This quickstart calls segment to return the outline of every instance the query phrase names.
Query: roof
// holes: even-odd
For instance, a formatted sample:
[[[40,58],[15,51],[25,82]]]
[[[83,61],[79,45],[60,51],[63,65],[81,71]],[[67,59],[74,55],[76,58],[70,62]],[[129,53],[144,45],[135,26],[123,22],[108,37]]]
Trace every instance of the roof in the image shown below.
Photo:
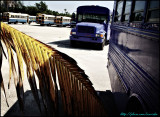
[[[77,13],[89,13],[102,14],[109,14],[110,10],[106,7],[99,6],[95,5],[97,6],[93,5],[87,5],[85,6],[79,6],[77,9]]]
[[[30,16],[28,14],[20,13],[9,12],[5,12],[3,13],[8,13],[12,15],[19,15],[26,16]]]
[[[56,16],[56,18],[61,18],[62,17],[64,19],[71,19],[71,17],[61,16]]]
[[[43,15],[47,17],[56,17],[54,15],[50,15],[44,14],[38,14],[39,18],[40,17]]]

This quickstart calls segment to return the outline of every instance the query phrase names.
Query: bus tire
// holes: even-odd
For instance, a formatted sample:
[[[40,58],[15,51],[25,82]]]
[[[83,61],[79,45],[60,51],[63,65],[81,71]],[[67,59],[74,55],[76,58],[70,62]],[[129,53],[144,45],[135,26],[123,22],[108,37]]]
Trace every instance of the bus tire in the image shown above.
[[[126,111],[129,112],[143,113],[145,112],[142,105],[139,100],[135,97],[132,97],[129,101],[127,105]]]

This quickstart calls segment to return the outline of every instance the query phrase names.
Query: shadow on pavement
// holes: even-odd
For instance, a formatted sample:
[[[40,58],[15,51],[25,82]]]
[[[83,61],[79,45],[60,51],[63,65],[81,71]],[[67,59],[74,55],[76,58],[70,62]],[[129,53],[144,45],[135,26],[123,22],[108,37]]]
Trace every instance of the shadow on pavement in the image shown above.
[[[5,114],[4,116],[38,116],[45,115],[45,112],[43,111],[42,114],[40,112],[36,102],[35,102],[34,98],[32,94],[32,91],[26,91],[24,95],[25,99],[24,109],[24,113],[21,112],[20,109],[18,101],[16,101],[14,105],[11,107],[10,108]],[[42,106],[42,100],[41,102],[41,108]],[[44,110],[45,109],[41,109],[43,110]],[[40,93],[39,94],[40,96]]]
[[[76,49],[83,50],[81,49],[86,50],[100,50],[98,49],[96,44],[87,43],[81,42],[82,43],[77,43],[73,46],[70,45],[70,40],[68,39],[65,40],[63,40],[51,42],[47,43],[48,44],[58,45],[56,46],[63,48]]]
[[[4,116],[47,116],[46,112],[43,106],[42,98],[40,94],[40,91],[38,90],[40,101],[41,108],[42,112],[41,113],[36,102],[34,98],[31,90],[28,91],[26,91],[24,95],[25,98],[24,111],[23,113],[21,112],[18,101],[17,100],[11,108],[10,106],[10,109],[6,112]],[[61,99],[60,91],[58,92],[59,100],[59,116],[63,116],[64,114],[63,108],[62,106],[62,102],[60,101]]]
[[[109,117],[118,117],[119,115],[115,101],[113,93],[109,90],[105,91],[97,91],[97,93],[103,104],[105,109],[108,114]]]
[[[32,93],[31,89],[30,91],[26,91],[24,95],[25,97],[25,101],[24,112],[23,114],[20,110],[18,101],[16,101],[14,105],[8,110],[4,116],[47,116],[45,112],[45,109],[43,107],[42,100],[41,96],[38,97],[40,97],[41,107],[42,113],[40,113],[39,109],[36,103],[32,94]],[[103,104],[105,109],[108,114],[109,117],[116,116],[116,117],[119,116],[119,113],[118,113],[116,105],[114,99],[113,93],[111,91],[107,90],[108,91],[97,91],[97,93]],[[62,102],[60,101],[61,99],[60,90],[58,95],[59,97],[59,116],[64,116],[63,105],[62,107]],[[40,91],[39,94],[40,95]]]

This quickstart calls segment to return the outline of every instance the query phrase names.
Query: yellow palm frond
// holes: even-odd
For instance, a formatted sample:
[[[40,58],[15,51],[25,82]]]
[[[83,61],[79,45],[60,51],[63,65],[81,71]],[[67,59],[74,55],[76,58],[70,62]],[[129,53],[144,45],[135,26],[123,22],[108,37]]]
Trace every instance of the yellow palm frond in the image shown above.
[[[27,76],[34,98],[41,111],[39,96],[35,78],[35,72],[39,81],[39,85],[40,93],[42,97],[43,105],[48,115],[58,115],[58,108],[59,104],[58,101],[61,100],[63,103],[64,111],[66,115],[79,116],[105,116],[106,112],[94,88],[93,87],[91,82],[88,77],[85,73],[77,64],[75,60],[68,56],[33,38],[15,29],[4,23],[1,23],[2,35],[2,40],[6,46],[8,54],[9,64],[10,68],[9,69],[9,86],[10,84],[11,75],[13,75],[14,80],[18,98],[21,109],[23,110],[24,102],[24,93],[23,89],[24,71],[23,66],[24,66],[23,62],[24,60],[27,70]],[[16,52],[18,67],[18,76],[15,67],[15,62],[13,58],[13,54],[12,49]],[[58,97],[58,81],[59,83],[62,100],[60,99]]]

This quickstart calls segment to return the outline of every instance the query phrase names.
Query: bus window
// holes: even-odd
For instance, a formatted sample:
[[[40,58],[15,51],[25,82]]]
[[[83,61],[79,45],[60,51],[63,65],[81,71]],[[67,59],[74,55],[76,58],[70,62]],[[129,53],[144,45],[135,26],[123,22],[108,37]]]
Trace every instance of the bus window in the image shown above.
[[[142,21],[143,19],[143,14],[145,5],[145,1],[135,1],[135,4],[133,14],[133,21]]]
[[[118,3],[117,1],[117,8],[116,12],[115,16],[116,14],[115,18],[115,22],[118,21],[122,20],[121,19],[122,10],[123,6],[123,1],[119,1]]]
[[[52,18],[50,17],[48,17],[48,20],[52,20]]]
[[[148,17],[147,21],[152,22],[159,22],[159,13],[160,15],[159,8],[159,1],[150,1],[148,13]]]
[[[129,19],[130,12],[131,8],[131,5],[132,1],[126,1],[125,8],[123,16],[123,21],[128,21]]]

